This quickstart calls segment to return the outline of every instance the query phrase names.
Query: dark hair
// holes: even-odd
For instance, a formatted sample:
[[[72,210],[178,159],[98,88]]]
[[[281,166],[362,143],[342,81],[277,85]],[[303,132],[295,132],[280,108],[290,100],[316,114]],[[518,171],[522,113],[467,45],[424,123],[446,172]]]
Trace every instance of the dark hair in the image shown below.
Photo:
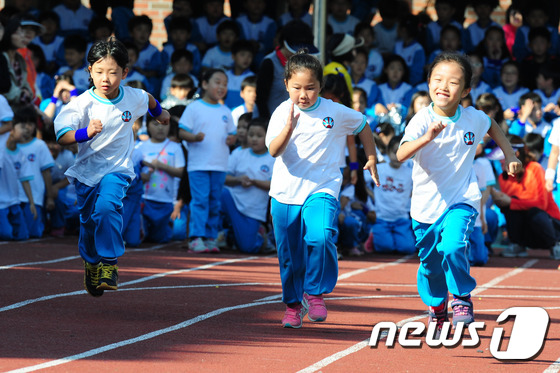
[[[133,50],[136,54],[136,56],[138,59],[140,51],[136,44],[135,44],[131,41],[124,41],[123,44],[126,49],[128,54],[128,50]]]
[[[173,64],[179,61],[180,59],[185,58],[192,64],[194,58],[192,52],[188,50],[184,49],[177,49],[172,53],[170,63]]]
[[[37,58],[39,62],[38,61],[38,65],[36,68],[37,72],[45,72],[47,63],[45,55],[43,50],[39,45],[32,43],[27,46],[27,47],[32,53],[33,57]]]
[[[520,160],[524,168],[529,162],[534,161],[533,157],[529,153],[527,147],[525,143],[521,137],[516,135],[509,134],[505,136],[513,147],[515,151],[519,153],[518,159]],[[515,177],[520,180],[525,172],[522,172]],[[502,175],[505,179],[507,176],[507,174]]]
[[[543,64],[539,68],[537,76],[542,75],[544,79],[553,79],[553,84],[554,90],[560,86],[560,63],[553,61],[548,61]]]
[[[354,29],[354,34],[352,34],[357,36],[357,35],[364,30],[366,30],[372,33],[373,36],[375,36],[375,30],[371,26],[369,22],[365,22],[363,21],[356,24],[356,25]]]
[[[140,25],[148,25],[150,30],[150,33],[153,29],[153,23],[150,17],[146,15],[139,15],[131,18],[128,23],[128,27],[129,31],[131,31],[136,27]]]
[[[429,82],[431,75],[433,70],[438,64],[446,62],[454,62],[458,64],[461,68],[463,72],[464,77],[465,85],[464,89],[470,88],[472,79],[472,67],[469,60],[465,55],[453,52],[443,52],[436,57],[430,66],[428,71],[427,80]]]
[[[13,49],[16,49],[11,40],[11,36],[16,32],[21,25],[21,18],[17,16],[8,19],[4,24],[4,34],[0,42],[0,51],[5,51]]]
[[[541,27],[530,28],[528,35],[528,41],[531,42],[536,38],[539,37],[545,38],[549,43],[551,40],[551,32],[545,26],[541,26]]]
[[[442,4],[446,4],[453,7],[454,8],[456,7],[455,0],[436,0],[435,3],[434,7],[438,7],[437,6]]]
[[[397,148],[395,150],[395,154],[399,146],[403,136],[401,135],[395,135],[397,136],[393,136],[387,145],[387,153],[393,149],[393,148]]]
[[[351,61],[354,59],[353,48],[352,48],[345,53],[340,55],[334,55],[333,53],[336,48],[340,45],[345,38],[346,34],[342,33],[333,33],[328,39],[326,44],[326,48],[328,57],[331,61],[338,62],[344,65],[344,62]]]
[[[480,110],[487,114],[492,110],[496,109],[499,114],[503,113],[502,107],[497,97],[492,93],[482,93],[476,100],[475,105],[476,109]],[[499,122],[498,120],[495,121]]]
[[[37,125],[38,115],[35,109],[32,105],[24,105],[15,107],[13,121],[14,126],[19,123],[32,123]]]
[[[269,122],[267,118],[262,117],[258,117],[256,118],[252,118],[249,123],[247,127],[247,130],[249,130],[249,128],[253,126],[257,126],[263,128],[266,133],[268,126],[268,124]]]
[[[94,17],[89,24],[88,30],[89,34],[93,37],[94,32],[99,29],[106,28],[110,30],[112,34],[113,33],[115,29],[113,22],[105,17]]]
[[[256,75],[252,75],[243,79],[243,80],[241,84],[241,91],[242,91],[247,87],[252,87],[256,88],[257,84],[257,77]]]
[[[542,105],[542,99],[540,95],[536,93],[531,91],[524,94],[519,98],[519,102],[518,102],[520,107],[525,104],[526,101],[530,99],[531,100],[536,104],[538,105]]]
[[[524,141],[529,151],[534,151],[543,152],[544,148],[544,143],[545,143],[544,139],[540,134],[536,133],[527,133],[524,137]]]
[[[211,80],[214,75],[219,73],[224,74],[227,79],[227,75],[224,70],[216,68],[211,68],[204,71],[199,82],[199,86],[201,91],[199,96],[203,97],[205,93],[202,87],[203,87],[203,82],[207,82],[207,83]]]
[[[82,36],[78,35],[68,35],[63,42],[64,50],[74,50],[80,53],[85,53],[87,50],[87,41]]]
[[[518,13],[522,13],[521,9],[516,6],[512,5],[511,5],[507,8],[505,16],[505,24],[510,24],[510,20],[509,19],[512,14],[513,13],[517,12]]]
[[[506,61],[505,61],[500,68],[500,75],[502,74],[506,66],[514,66],[519,74],[520,72],[520,67],[518,63],[515,61],[510,59]]]
[[[395,0],[380,0],[378,3],[378,10],[382,18],[398,18],[399,14],[399,8],[397,5]]]
[[[119,66],[123,69],[127,68],[129,60],[127,50],[123,43],[118,40],[112,37],[109,41],[98,41],[93,44],[88,54],[87,59],[90,66],[102,59],[109,57],[113,58]]]
[[[387,147],[381,139],[380,134],[387,136],[395,134],[395,130],[391,123],[387,122],[382,122],[377,125],[373,130],[373,134],[374,140],[376,146],[382,154],[386,154],[387,150]]]
[[[323,84],[323,68],[320,61],[315,57],[309,54],[304,50],[299,50],[298,52],[289,58],[285,66],[284,78],[288,82],[296,71],[309,70],[314,74],[316,78],[320,83],[321,87]]]
[[[440,36],[449,31],[453,32],[458,38],[461,44],[461,40],[462,36],[461,31],[459,28],[452,24],[448,24],[443,27],[442,28],[440,32]]]
[[[58,14],[52,10],[45,10],[40,13],[40,14],[38,18],[38,22],[41,23],[47,20],[51,20],[55,22],[57,26],[57,28],[60,28],[60,18]]]
[[[321,94],[324,95],[327,93],[330,93],[337,97],[342,104],[348,107],[352,108],[352,98],[350,95],[350,91],[345,79],[344,76],[336,74],[327,74],[324,78],[324,82]]]
[[[216,30],[216,34],[218,35],[224,31],[226,30],[230,30],[234,32],[235,33],[237,37],[239,37],[241,32],[238,23],[232,20],[225,20],[219,24]]]
[[[408,14],[401,19],[399,23],[399,28],[404,29],[409,37],[416,39],[420,33],[420,22],[419,17],[413,14]]]
[[[384,60],[382,73],[379,78],[379,83],[384,83],[388,81],[388,77],[385,70],[392,62],[399,62],[404,70],[402,81],[408,82],[409,78],[409,69],[407,64],[405,60],[400,55],[392,54],[388,54],[382,59]]]
[[[490,6],[492,10],[499,6],[499,0],[471,0],[471,2],[470,2],[473,8],[479,5],[486,5]]]
[[[238,124],[241,121],[246,121],[248,123],[252,120],[253,116],[253,113],[251,112],[245,112],[247,113],[243,113],[238,119]]]
[[[238,40],[233,43],[231,50],[231,54],[234,55],[240,52],[246,51],[251,53],[255,56],[255,51],[254,44],[249,40]]]
[[[175,74],[171,80],[171,87],[177,87],[189,89],[194,89],[195,87],[193,79],[188,75],[186,74]]]
[[[313,44],[313,34],[312,30],[309,25],[299,20],[292,20],[282,27],[279,32],[279,43],[282,48],[284,42],[285,42],[291,45],[309,45]]]
[[[487,28],[484,34],[484,37],[476,47],[475,51],[482,56],[487,56],[486,43],[488,36],[491,32],[498,32],[501,36],[502,41],[501,50],[501,59],[508,58],[512,58],[506,43],[504,31],[501,26],[495,26],[495,25]]]
[[[191,34],[192,30],[192,24],[189,18],[185,17],[172,17],[168,25],[168,29],[169,33],[174,30],[184,30]]]

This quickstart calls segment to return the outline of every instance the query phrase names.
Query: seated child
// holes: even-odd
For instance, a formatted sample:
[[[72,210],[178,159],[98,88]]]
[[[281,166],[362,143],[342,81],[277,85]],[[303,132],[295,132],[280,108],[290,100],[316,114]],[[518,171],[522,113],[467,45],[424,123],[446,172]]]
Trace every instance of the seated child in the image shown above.
[[[169,126],[160,124],[151,116],[148,120],[148,132],[151,140],[141,143],[137,149],[142,155],[142,171],[141,178],[144,183],[143,206],[142,215],[145,240],[159,243],[170,242],[172,230],[171,231],[170,218],[177,193],[177,186],[174,179],[182,176],[185,165],[185,161],[182,150],[179,144],[168,139]]]
[[[415,252],[415,238],[412,228],[412,221],[410,217],[410,199],[412,192],[412,164],[410,160],[403,163],[399,162],[396,156],[396,152],[399,147],[402,136],[395,136],[390,141],[387,147],[388,162],[378,164],[381,186],[373,189],[375,197],[375,210],[377,219],[371,230],[373,234],[373,244],[376,252],[385,253],[394,252],[408,254]]]
[[[194,82],[190,76],[185,74],[176,74],[171,80],[171,86],[169,90],[169,94],[166,99],[162,101],[161,106],[168,110],[173,107],[179,105],[187,105],[189,100],[193,96],[195,89]]]
[[[269,191],[273,165],[275,160],[269,153],[265,145],[265,137],[268,124],[267,120],[263,118],[255,118],[249,123],[247,134],[247,142],[249,147],[232,153],[229,159],[225,183],[227,187],[223,189],[221,203],[227,225],[230,225],[233,233],[235,245],[241,252],[250,253],[266,252],[270,249],[264,224],[267,220],[267,215],[269,200],[268,190]]]
[[[196,75],[199,73],[201,66],[201,56],[199,51],[195,44],[189,42],[192,31],[192,25],[189,19],[185,17],[173,17],[169,23],[168,34],[168,41],[164,46],[162,52],[162,56],[164,60],[164,65],[167,66],[170,64],[171,58],[174,52],[180,50],[188,50],[192,55],[192,73]]]
[[[234,63],[232,56],[232,48],[235,42],[240,37],[240,30],[238,25],[235,21],[227,20],[219,24],[216,32],[218,44],[215,46],[207,50],[202,60],[202,69],[217,68],[227,70],[232,68]]]
[[[193,55],[190,51],[182,49],[174,51],[171,57],[171,73],[167,74],[163,80],[161,87],[160,96],[161,100],[165,100],[169,94],[170,87],[171,85],[171,81],[176,74],[184,74],[189,75],[192,80],[195,87],[198,87],[199,83],[198,79],[192,74],[193,68]]]
[[[539,95],[533,92],[528,92],[520,97],[519,102],[519,109],[518,118],[512,122],[509,130],[509,134],[518,136],[522,138],[528,133],[535,133],[540,134],[543,138],[547,138],[552,127],[550,124],[543,119],[542,100]]]
[[[233,67],[225,72],[228,78],[228,92],[225,101],[225,105],[232,109],[242,105],[244,101],[240,94],[242,89],[242,82],[247,78],[251,76],[255,76],[254,72],[249,69],[253,61],[254,51],[253,45],[249,42],[245,40],[240,40],[233,43],[232,51]]]
[[[138,61],[139,51],[138,47],[132,42],[123,42],[127,50],[129,58],[129,68],[128,72],[125,78],[121,80],[121,85],[126,85],[130,82],[137,81],[142,83],[144,89],[151,92],[152,88],[151,84],[147,77],[140,72],[135,66],[137,61]]]
[[[79,94],[85,91],[90,87],[89,78],[89,73],[86,68],[87,67],[85,58],[86,54],[87,43],[85,39],[76,35],[66,37],[63,45],[64,49],[64,57],[66,65],[59,68],[56,75],[61,76],[64,74],[70,74],[75,86]]]
[[[232,109],[232,115],[235,125],[238,126],[238,122],[241,116],[246,113],[254,113],[253,117],[258,117],[258,110],[256,104],[256,94],[257,90],[256,85],[257,79],[255,75],[249,76],[243,79],[241,83],[241,89],[240,96],[244,103]],[[229,95],[229,87],[228,89],[228,97]],[[228,83],[229,86],[229,80]]]

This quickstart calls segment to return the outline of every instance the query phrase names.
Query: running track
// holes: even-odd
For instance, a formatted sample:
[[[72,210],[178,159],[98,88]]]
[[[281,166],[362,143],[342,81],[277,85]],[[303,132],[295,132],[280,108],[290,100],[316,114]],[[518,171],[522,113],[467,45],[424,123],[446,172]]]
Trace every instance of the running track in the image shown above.
[[[476,320],[486,322],[486,329],[479,332],[481,343],[478,347],[432,348],[423,342],[421,348],[386,347],[382,341],[377,348],[368,347],[372,326],[381,321],[390,321],[402,324],[408,321],[426,320],[425,309],[416,292],[415,275],[419,260],[415,257],[373,255],[340,261],[340,278],[334,292],[326,297],[329,315],[325,323],[310,323],[306,317],[302,330],[283,329],[280,324],[284,309],[276,257],[272,256],[248,256],[229,251],[216,255],[188,254],[179,243],[128,249],[120,261],[120,289],[116,292],[107,292],[100,298],[90,297],[83,289],[83,266],[77,253],[76,236],[60,239],[44,239],[19,243],[0,242],[0,371],[25,372],[299,372],[448,372],[451,368],[463,372],[560,372],[560,262],[551,260],[545,250],[532,250],[529,258],[491,258],[487,266],[471,269],[479,285],[474,292]],[[542,352],[530,361],[501,361],[490,355],[489,346],[496,319],[503,310],[513,306],[542,307],[547,310],[551,322]],[[501,324],[507,337],[513,323]]]

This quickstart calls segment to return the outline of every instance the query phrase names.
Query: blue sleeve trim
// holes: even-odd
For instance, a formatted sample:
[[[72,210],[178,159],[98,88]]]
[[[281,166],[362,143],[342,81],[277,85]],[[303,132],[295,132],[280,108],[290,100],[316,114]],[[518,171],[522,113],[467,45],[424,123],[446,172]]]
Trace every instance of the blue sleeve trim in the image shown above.
[[[54,163],[50,163],[46,165],[41,168],[40,170],[43,171],[51,168],[54,167],[55,164]]]
[[[231,132],[227,134],[229,135],[237,135],[237,134],[236,130],[235,132]]]
[[[179,124],[179,129],[182,129],[190,133],[192,133],[192,130],[188,128],[184,125],[183,124]]]
[[[358,135],[364,128],[367,123],[367,120],[365,116],[363,116],[361,125],[360,125],[358,129],[356,129],[353,133],[354,135]]]
[[[24,181],[30,181],[34,179],[34,176],[30,175],[32,176],[28,176],[20,178],[19,180],[23,182]]]
[[[63,128],[57,132],[56,142],[57,141],[62,137],[62,136],[68,132],[73,130],[73,129],[69,127],[65,127]]]

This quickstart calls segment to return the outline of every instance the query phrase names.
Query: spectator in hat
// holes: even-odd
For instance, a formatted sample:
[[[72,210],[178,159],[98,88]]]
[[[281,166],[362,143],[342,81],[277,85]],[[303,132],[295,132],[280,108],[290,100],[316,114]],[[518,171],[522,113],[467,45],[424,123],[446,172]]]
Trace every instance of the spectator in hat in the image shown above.
[[[327,52],[327,56],[330,62],[324,67],[324,75],[333,74],[342,74],[345,79],[351,98],[353,94],[351,75],[348,72],[350,65],[354,59],[354,49],[363,45],[363,40],[361,39],[357,41],[354,37],[348,34],[338,33],[334,33],[329,39],[326,46]]]

